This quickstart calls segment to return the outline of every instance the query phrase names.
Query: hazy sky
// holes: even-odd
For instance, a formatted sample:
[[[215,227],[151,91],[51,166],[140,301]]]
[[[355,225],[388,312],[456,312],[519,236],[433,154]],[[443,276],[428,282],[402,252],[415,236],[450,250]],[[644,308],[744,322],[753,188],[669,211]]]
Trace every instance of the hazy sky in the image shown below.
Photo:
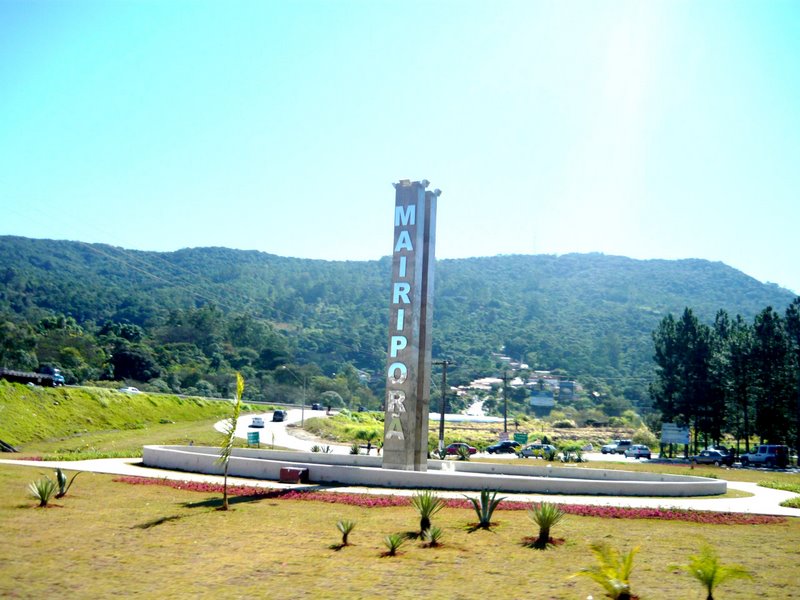
[[[97,242],[150,251],[209,246],[255,249],[286,256],[332,259],[375,259],[392,253],[393,181],[428,179],[441,190],[437,237],[437,257],[598,252],[641,258],[702,258],[722,262],[800,294],[800,1],[484,1],[298,0],[275,2],[0,0],[0,234]]]

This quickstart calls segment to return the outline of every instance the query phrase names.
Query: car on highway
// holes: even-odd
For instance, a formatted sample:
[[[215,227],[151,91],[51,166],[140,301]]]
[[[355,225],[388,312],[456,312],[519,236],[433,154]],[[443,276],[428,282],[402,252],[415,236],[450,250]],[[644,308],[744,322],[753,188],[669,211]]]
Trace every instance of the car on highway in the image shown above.
[[[124,387],[119,389],[120,392],[135,394],[141,393],[139,389],[135,387]]]
[[[724,465],[731,466],[733,463],[733,454],[723,453],[719,450],[713,449],[706,449],[694,456],[690,457],[690,461],[694,464],[707,464],[717,466]]]
[[[250,427],[253,428],[262,428],[266,426],[262,417],[253,417],[251,421]]]
[[[624,455],[629,458],[632,457],[636,459],[644,458],[651,459],[651,453],[650,449],[646,446],[642,445],[632,445],[624,451]]]
[[[531,457],[538,458],[548,458],[555,455],[557,451],[556,447],[550,444],[532,443],[521,449],[517,454],[519,458],[527,458]]]
[[[612,442],[601,447],[601,454],[624,454],[625,452],[632,444],[631,440],[613,440]]]
[[[272,421],[275,422],[282,422],[286,420],[287,415],[286,411],[282,410],[275,410],[272,417]]]
[[[322,407],[320,403],[313,403],[311,407],[311,409],[316,411],[321,410],[322,410]]]
[[[448,445],[445,449],[447,455],[455,455],[459,454],[459,448],[466,448],[470,455],[477,453],[477,449],[465,443],[461,442],[456,442]]]
[[[512,440],[503,440],[491,445],[486,448],[486,452],[490,454],[501,453],[517,453],[521,445],[520,443]]]

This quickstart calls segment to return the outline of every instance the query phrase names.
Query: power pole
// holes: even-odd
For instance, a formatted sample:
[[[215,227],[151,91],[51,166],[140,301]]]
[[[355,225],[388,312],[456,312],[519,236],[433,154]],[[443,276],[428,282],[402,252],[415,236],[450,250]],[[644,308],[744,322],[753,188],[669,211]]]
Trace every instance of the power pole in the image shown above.
[[[440,412],[439,435],[438,446],[440,453],[444,448],[444,416],[446,408],[446,393],[447,385],[446,381],[447,375],[447,368],[449,364],[455,366],[455,363],[445,360],[432,362],[435,365],[440,365],[443,367],[442,376],[441,393]]]
[[[503,389],[504,411],[504,432],[507,433],[507,379],[508,381],[507,372],[507,368],[503,374]]]

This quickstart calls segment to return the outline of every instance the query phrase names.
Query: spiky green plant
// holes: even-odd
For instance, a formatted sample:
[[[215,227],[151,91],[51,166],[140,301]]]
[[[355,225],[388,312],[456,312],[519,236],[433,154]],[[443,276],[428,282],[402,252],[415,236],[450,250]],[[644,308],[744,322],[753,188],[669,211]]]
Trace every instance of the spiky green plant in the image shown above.
[[[603,543],[594,543],[590,546],[597,560],[597,564],[583,569],[571,577],[584,576],[588,577],[600,585],[606,591],[606,597],[616,600],[631,600],[630,577],[633,566],[633,559],[639,547],[631,549],[627,554],[621,556],[618,551]]]
[[[353,442],[351,445],[349,453],[352,455],[359,455],[360,453],[360,444],[357,442]]]
[[[690,555],[688,565],[670,567],[684,570],[697,580],[705,588],[707,595],[706,600],[713,600],[714,589],[725,581],[738,578],[752,578],[751,574],[740,565],[731,565],[727,566],[720,564],[717,552],[711,547],[706,545],[701,550],[700,555]]]
[[[348,537],[356,525],[356,521],[346,520],[339,520],[336,525],[337,529],[342,533],[342,539],[341,546],[349,546]]]
[[[310,452],[314,453],[318,453],[321,452],[321,448],[319,445],[315,444],[310,448]]]
[[[322,453],[331,453],[333,452],[331,446],[327,445],[326,445],[322,447]]]
[[[428,547],[435,547],[439,545],[440,541],[443,536],[443,531],[440,527],[436,526],[431,526],[423,532],[422,538]]]
[[[29,490],[33,497],[39,501],[39,507],[46,507],[55,492],[57,485],[53,480],[48,477],[42,477],[42,478],[29,484]]]
[[[467,461],[471,460],[471,456],[468,448],[464,446],[458,446],[457,451],[458,460]]]
[[[491,518],[495,509],[505,497],[497,498],[498,490],[491,492],[486,489],[481,491],[479,499],[464,495],[471,502],[478,517],[478,528],[489,529],[491,525]]]
[[[413,495],[411,499],[411,504],[418,512],[420,516],[420,528],[419,532],[422,536],[431,526],[431,518],[445,506],[444,500],[431,490],[424,490]]]
[[[549,541],[551,528],[556,525],[564,519],[565,513],[555,504],[545,502],[537,504],[533,504],[532,508],[528,511],[528,515],[532,522],[536,524],[539,528],[539,535],[532,547],[539,549],[545,549]]]
[[[56,480],[59,490],[54,497],[57,499],[64,497],[67,493],[73,482],[80,472],[76,472],[69,481],[61,468],[56,468]]]
[[[395,533],[385,536],[384,543],[388,549],[387,554],[389,556],[395,556],[398,549],[406,542],[408,538],[404,535],[399,533]]]
[[[237,371],[236,376],[236,394],[233,412],[232,416],[227,421],[224,432],[225,437],[220,452],[220,457],[216,461],[223,464],[224,477],[223,490],[223,504],[221,509],[227,511],[229,507],[228,502],[227,486],[228,468],[235,439],[235,433],[241,409],[241,400],[244,389],[244,380],[241,374]]]

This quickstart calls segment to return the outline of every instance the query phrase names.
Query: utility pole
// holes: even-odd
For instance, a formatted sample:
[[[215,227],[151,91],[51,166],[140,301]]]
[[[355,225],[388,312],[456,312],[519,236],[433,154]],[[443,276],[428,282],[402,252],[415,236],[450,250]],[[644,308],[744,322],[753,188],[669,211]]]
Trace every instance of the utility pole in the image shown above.
[[[442,376],[441,393],[440,412],[439,435],[438,446],[440,453],[444,448],[444,416],[446,408],[446,393],[447,385],[446,381],[447,375],[447,367],[451,365],[455,366],[455,363],[446,360],[432,362],[435,365],[440,365],[443,367]]]
[[[507,373],[507,369],[505,369],[503,375],[503,389],[504,411],[504,432],[507,433],[507,384],[508,378]]]

